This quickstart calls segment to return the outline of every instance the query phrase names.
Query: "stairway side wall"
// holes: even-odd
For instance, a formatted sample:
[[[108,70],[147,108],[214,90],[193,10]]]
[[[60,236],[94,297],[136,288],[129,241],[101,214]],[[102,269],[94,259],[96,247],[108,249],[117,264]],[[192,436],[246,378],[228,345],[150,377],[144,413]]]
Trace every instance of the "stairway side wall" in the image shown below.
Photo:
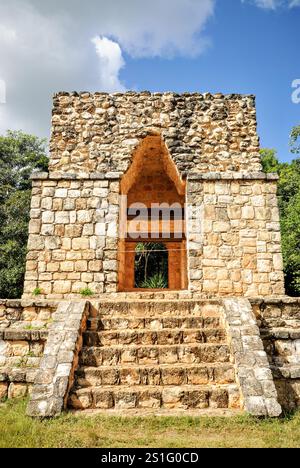
[[[26,396],[29,393],[38,372],[45,345],[48,335],[48,328],[52,322],[52,318],[57,306],[56,302],[40,301],[0,300],[0,400],[7,398],[17,398]]]
[[[274,299],[251,299],[253,309],[256,316],[265,350],[268,356],[269,361],[278,395],[278,399],[283,408],[287,410],[293,410],[300,407],[300,299],[285,297]]]

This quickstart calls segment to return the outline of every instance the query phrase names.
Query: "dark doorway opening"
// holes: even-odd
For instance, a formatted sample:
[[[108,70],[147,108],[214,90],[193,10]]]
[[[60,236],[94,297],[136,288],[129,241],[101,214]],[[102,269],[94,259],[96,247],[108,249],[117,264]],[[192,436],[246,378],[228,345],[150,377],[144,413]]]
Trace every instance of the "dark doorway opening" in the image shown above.
[[[168,251],[165,245],[161,243],[149,242],[151,243],[137,243],[135,251],[135,288],[142,289],[169,289],[169,277],[168,266],[169,262],[168,255]]]

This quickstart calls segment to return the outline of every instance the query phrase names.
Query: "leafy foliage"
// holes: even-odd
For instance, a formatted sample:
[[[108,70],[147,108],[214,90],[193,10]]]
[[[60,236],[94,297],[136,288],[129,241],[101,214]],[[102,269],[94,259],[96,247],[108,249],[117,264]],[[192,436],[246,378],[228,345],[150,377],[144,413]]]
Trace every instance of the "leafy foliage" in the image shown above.
[[[290,141],[291,152],[295,154],[299,154],[300,152],[300,124],[299,126],[295,126],[292,130],[291,134]]]
[[[95,294],[94,293],[91,289],[87,288],[83,289],[80,292],[80,293],[82,296],[83,297],[91,297]]]
[[[164,289],[168,288],[168,282],[164,273],[158,273],[153,276],[149,278],[148,278],[142,283],[141,288],[146,289]]]
[[[39,288],[35,288],[32,294],[34,295],[32,296],[36,296],[36,297],[41,295],[42,294],[42,290]]]
[[[141,243],[137,244],[136,248],[135,271],[135,283],[137,288],[148,289],[164,289],[168,288],[168,253],[166,247],[161,243]]]
[[[34,170],[47,171],[48,161],[46,154],[46,141],[33,136],[18,132],[9,131],[6,136],[0,136],[0,298],[17,298],[21,296],[22,292],[24,277],[27,240],[31,193],[30,186],[30,176]]]
[[[300,293],[300,159],[296,159],[290,163],[280,163],[277,158],[276,151],[272,150],[262,150],[262,161],[265,172],[277,172],[280,177],[278,189],[278,195],[281,220],[282,243],[284,262],[286,289],[287,293],[292,296],[298,296]]]

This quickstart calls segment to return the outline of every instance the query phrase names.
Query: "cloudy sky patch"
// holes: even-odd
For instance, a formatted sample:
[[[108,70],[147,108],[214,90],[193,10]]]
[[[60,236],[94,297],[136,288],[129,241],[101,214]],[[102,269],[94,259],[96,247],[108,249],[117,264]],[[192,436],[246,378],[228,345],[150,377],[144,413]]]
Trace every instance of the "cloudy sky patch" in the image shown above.
[[[217,91],[223,91],[229,87],[226,75],[231,72],[230,91],[234,92],[244,88],[247,80],[241,77],[239,82],[240,70],[247,70],[250,58],[247,44],[237,60],[232,63],[234,51],[241,48],[244,40],[255,44],[258,24],[263,16],[265,23],[266,37],[257,44],[257,55],[262,54],[271,34],[277,34],[271,23],[273,16],[299,13],[300,0],[151,0],[89,0],[85,2],[81,0],[0,0],[0,81],[5,82],[6,94],[6,104],[0,104],[0,134],[9,129],[21,129],[29,133],[49,137],[52,100],[53,93],[60,91],[119,91],[150,88],[154,90],[210,91],[217,85]],[[250,91],[256,92],[258,82],[252,82]],[[272,60],[279,56],[277,51],[271,51]],[[270,60],[270,52],[265,54],[267,65]],[[207,82],[204,77],[209,73],[211,79]],[[233,44],[233,33],[238,37]],[[292,74],[288,80],[298,78]],[[251,20],[256,24],[250,29]],[[278,75],[282,70],[273,70]],[[287,27],[286,34],[291,33]],[[196,90],[193,84],[196,80]]]

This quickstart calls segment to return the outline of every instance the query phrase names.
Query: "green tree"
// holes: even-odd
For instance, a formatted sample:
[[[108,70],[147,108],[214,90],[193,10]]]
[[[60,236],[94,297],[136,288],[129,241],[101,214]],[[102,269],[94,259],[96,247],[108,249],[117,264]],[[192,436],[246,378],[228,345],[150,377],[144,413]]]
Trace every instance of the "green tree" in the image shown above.
[[[0,136],[0,298],[17,298],[21,296],[23,287],[28,231],[31,191],[30,176],[35,170],[42,171],[48,171],[48,158],[46,154],[46,140],[19,132],[8,131],[5,136]]]
[[[291,152],[295,154],[299,154],[300,152],[300,125],[296,126],[292,129],[292,130],[290,138],[290,142]]]
[[[280,176],[278,188],[278,196],[281,222],[282,244],[284,263],[286,290],[289,295],[297,297],[300,293],[300,159],[296,159],[290,163],[279,163],[275,150],[264,149],[261,152],[263,167],[266,172],[277,172]]]

